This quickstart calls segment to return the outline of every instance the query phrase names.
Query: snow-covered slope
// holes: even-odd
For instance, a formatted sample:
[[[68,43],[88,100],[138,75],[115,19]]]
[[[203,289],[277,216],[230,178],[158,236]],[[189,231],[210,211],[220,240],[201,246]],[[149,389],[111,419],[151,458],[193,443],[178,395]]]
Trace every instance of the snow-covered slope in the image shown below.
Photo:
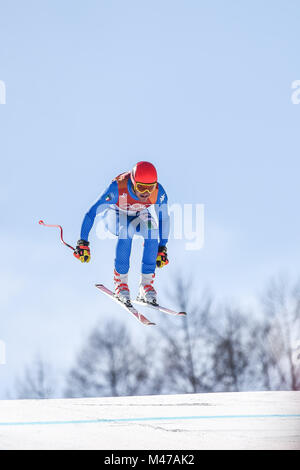
[[[118,450],[133,449],[179,450],[192,449],[300,449],[300,392],[244,392],[235,393],[194,394],[82,399],[22,400],[0,401],[0,449],[113,449]]]

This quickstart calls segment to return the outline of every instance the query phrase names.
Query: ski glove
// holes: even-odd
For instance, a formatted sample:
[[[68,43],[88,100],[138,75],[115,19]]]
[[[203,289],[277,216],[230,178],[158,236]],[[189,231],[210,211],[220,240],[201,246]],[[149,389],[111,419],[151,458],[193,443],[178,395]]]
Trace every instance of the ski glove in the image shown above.
[[[159,246],[158,251],[156,262],[156,266],[160,268],[161,268],[168,264],[169,262],[168,258],[167,257],[167,247],[165,246]]]
[[[78,241],[77,244],[76,248],[74,252],[74,256],[82,262],[82,263],[89,262],[91,257],[90,254],[89,242],[81,239],[81,240]]]

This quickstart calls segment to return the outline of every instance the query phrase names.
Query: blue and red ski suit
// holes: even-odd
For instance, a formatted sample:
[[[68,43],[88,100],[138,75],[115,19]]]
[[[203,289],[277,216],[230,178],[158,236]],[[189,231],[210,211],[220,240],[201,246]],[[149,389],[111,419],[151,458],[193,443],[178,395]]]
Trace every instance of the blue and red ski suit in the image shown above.
[[[88,241],[89,234],[94,222],[96,215],[100,214],[106,229],[118,237],[117,241],[115,259],[115,268],[118,273],[125,274],[129,271],[132,240],[135,234],[141,235],[144,239],[144,245],[141,271],[145,274],[154,273],[156,265],[156,259],[158,251],[158,246],[166,246],[168,241],[170,226],[170,221],[168,209],[168,198],[164,189],[160,183],[157,183],[157,188],[153,191],[145,202],[140,201],[133,191],[133,187],[130,176],[130,172],[126,172],[116,177],[109,186],[85,215],[81,229],[81,239]],[[155,219],[147,209],[153,207],[157,216],[158,224]]]

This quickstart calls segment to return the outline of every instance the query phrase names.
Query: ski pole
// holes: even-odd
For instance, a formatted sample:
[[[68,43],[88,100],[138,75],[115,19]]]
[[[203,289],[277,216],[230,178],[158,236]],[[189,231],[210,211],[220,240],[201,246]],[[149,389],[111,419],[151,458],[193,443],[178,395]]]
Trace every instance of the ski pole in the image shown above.
[[[42,220],[40,220],[39,223],[40,224],[47,227],[56,227],[60,229],[60,236],[61,240],[63,243],[65,245],[74,251],[75,251],[75,248],[70,245],[63,240],[63,230],[61,226],[59,225],[53,225],[44,223],[44,221]]]

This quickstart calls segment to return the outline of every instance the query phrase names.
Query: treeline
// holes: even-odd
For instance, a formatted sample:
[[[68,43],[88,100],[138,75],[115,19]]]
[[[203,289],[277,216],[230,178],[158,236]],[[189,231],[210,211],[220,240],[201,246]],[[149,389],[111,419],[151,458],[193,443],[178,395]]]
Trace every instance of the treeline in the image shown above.
[[[66,375],[63,396],[68,397],[88,397],[161,394],[269,390],[300,390],[300,281],[291,286],[282,279],[272,280],[254,309],[244,309],[231,303],[216,305],[212,295],[207,292],[199,293],[198,299],[191,295],[196,289],[189,284],[185,285],[182,279],[177,279],[174,292],[170,293],[177,308],[188,311],[188,316],[183,318],[170,317],[161,313],[159,317],[159,327],[151,327],[141,342],[137,332],[132,333],[124,324],[113,322],[96,326],[87,339],[72,368]],[[23,378],[18,381],[14,398],[47,398],[55,395],[53,378],[43,361],[37,360],[26,372]]]

